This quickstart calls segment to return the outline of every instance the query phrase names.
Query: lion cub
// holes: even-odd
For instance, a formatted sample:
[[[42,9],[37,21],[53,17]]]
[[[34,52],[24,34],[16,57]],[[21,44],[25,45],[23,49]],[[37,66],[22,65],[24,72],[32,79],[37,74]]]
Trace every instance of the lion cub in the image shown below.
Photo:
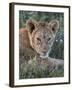
[[[56,68],[60,65],[64,66],[63,65],[63,60],[60,60],[51,58],[48,56],[52,46],[55,39],[56,34],[59,29],[59,21],[57,20],[53,20],[48,23],[44,22],[37,22],[33,20],[29,19],[31,20],[28,20],[26,24],[26,28],[21,28],[19,34],[19,38],[20,42],[19,40],[20,55],[20,60],[21,58],[20,62],[22,63],[23,62],[28,62],[32,58],[36,56],[36,60],[38,61],[38,64],[47,64],[52,68],[58,69]]]

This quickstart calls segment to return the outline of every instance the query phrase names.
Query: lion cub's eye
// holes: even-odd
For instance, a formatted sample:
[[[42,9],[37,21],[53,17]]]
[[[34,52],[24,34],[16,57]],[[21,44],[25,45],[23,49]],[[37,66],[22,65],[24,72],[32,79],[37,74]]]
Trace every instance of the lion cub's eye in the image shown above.
[[[49,37],[48,40],[49,42],[51,39],[51,37]]]
[[[41,42],[41,39],[39,38],[36,39]]]

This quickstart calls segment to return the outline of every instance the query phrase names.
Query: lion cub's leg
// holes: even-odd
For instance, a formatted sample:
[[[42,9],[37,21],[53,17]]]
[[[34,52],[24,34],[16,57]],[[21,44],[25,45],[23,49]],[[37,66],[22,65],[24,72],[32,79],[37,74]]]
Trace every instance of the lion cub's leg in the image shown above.
[[[42,65],[40,64],[45,65],[47,66],[49,71],[52,72],[53,72],[60,69],[60,68],[64,69],[64,60],[56,59],[48,57],[49,58],[43,59],[39,57],[37,57],[38,64]]]
[[[64,60],[57,59],[51,58],[49,56],[48,61],[50,63],[49,68],[50,66],[50,71],[54,72],[55,71],[60,69],[64,69]]]

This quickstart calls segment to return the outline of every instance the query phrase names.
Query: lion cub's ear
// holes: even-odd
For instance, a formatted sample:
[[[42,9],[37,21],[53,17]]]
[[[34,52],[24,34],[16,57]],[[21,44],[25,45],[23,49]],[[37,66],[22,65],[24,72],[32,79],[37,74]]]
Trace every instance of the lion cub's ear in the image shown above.
[[[59,27],[59,21],[57,20],[52,20],[49,24],[53,32],[56,33],[58,31]]]
[[[31,34],[33,31],[34,30],[35,30],[37,23],[37,22],[31,19],[29,19],[26,23],[26,26]]]

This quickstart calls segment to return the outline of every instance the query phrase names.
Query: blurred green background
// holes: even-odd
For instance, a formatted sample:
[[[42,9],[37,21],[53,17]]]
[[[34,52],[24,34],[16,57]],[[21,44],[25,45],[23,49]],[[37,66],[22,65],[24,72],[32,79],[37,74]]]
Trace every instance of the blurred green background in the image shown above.
[[[49,22],[54,19],[55,19],[59,20],[60,26],[59,31],[56,36],[55,40],[50,53],[49,56],[53,58],[60,59],[64,59],[64,13],[49,12],[41,12],[37,11],[39,12],[33,11],[21,11],[20,9],[19,14],[19,28],[26,27],[26,21],[29,19],[33,19],[37,21],[41,21],[42,23],[42,21]],[[33,63],[28,65],[29,64],[25,65],[24,63],[20,64],[20,69],[19,67],[20,71],[20,79],[27,78],[31,78],[46,77],[52,77],[63,76],[63,72],[64,74],[63,69],[64,68],[60,69],[60,71],[50,72],[48,72],[46,68],[44,70],[42,69],[43,65],[41,68],[37,66],[36,65],[37,68],[34,67],[36,66],[33,66],[34,61],[33,59]],[[29,70],[30,68],[30,72]]]

